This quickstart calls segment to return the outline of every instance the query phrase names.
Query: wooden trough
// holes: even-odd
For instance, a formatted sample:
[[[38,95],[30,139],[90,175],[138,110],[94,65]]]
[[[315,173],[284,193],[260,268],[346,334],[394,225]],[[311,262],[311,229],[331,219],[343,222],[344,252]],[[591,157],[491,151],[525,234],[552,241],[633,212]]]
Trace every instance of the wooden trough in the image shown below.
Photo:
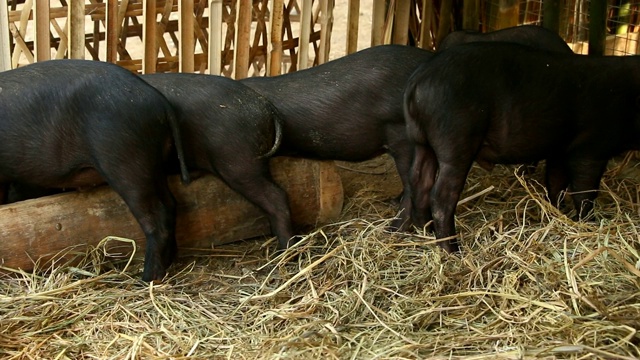
[[[0,266],[31,271],[37,261],[42,269],[49,265],[52,258],[67,260],[79,252],[84,254],[88,246],[95,246],[108,236],[122,237],[133,240],[137,245],[136,256],[141,257],[144,253],[145,238],[138,224],[120,197],[107,186],[84,192],[73,192],[51,196],[0,206]],[[179,250],[183,253],[212,248],[216,245],[270,234],[269,224],[263,212],[229,188],[216,177],[208,175],[197,179],[187,186],[182,185],[176,176],[170,179],[170,186],[178,202],[177,239]],[[343,196],[342,184],[334,163],[282,157],[273,159],[271,165],[273,177],[288,193],[294,227],[308,227],[336,220],[342,210]],[[128,242],[111,241],[105,247],[109,254],[128,256],[134,248]],[[63,257],[55,256],[65,252]]]

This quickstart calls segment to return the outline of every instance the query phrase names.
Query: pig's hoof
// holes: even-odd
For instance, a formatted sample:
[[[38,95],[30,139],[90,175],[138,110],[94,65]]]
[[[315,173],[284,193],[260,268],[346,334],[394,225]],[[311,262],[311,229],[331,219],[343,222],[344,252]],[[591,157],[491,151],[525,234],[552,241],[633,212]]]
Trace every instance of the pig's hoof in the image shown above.
[[[439,243],[442,248],[448,253],[450,254],[455,253],[459,253],[460,251],[459,246],[457,240],[450,240]]]
[[[156,283],[160,283],[166,274],[166,269],[158,267],[159,266],[151,267],[147,267],[145,264],[145,268],[143,272],[142,279],[143,281],[148,282],[154,281]]]
[[[405,231],[408,227],[408,220],[400,218],[395,218],[386,229],[390,232],[396,232]]]

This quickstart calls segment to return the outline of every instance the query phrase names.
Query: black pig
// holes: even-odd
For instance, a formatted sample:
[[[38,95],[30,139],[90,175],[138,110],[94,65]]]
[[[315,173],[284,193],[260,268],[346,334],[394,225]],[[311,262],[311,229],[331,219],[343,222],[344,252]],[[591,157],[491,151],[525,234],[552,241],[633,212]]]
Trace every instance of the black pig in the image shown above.
[[[176,120],[170,105],[160,93],[132,73],[118,66],[102,62],[78,60],[58,60],[42,62],[0,73],[0,184],[15,182],[42,188],[74,188],[89,187],[106,182],[121,196],[141,226],[147,240],[143,277],[146,281],[162,279],[176,249],[175,234],[175,201],[169,189],[164,171],[164,162],[174,138],[182,166],[182,178],[184,182],[190,181],[184,165]]]
[[[563,53],[573,53],[572,49],[568,46],[566,42],[556,33],[540,26],[530,25],[523,25],[494,31],[486,33],[482,33],[466,30],[456,31],[447,35],[438,46],[438,51],[442,51],[451,47],[466,43],[475,42],[494,42],[496,41],[517,43],[539,49]]]
[[[283,140],[278,154],[329,160],[364,161],[388,151],[394,159],[404,188],[399,217],[393,224],[396,229],[405,226],[410,210],[410,198],[407,194],[412,151],[407,138],[402,108],[402,95],[406,82],[417,67],[431,57],[433,53],[418,48],[394,45],[384,45],[363,50],[312,68],[274,77],[249,78],[241,81],[269,99],[279,109],[283,119]]]
[[[212,173],[219,177],[230,187],[242,195],[265,212],[269,219],[273,233],[277,236],[279,250],[286,249],[293,234],[289,208],[286,193],[272,180],[269,167],[269,157],[275,153],[281,141],[282,128],[277,110],[268,100],[250,88],[237,81],[219,76],[196,74],[186,74],[168,73],[160,74],[141,75],[144,80],[164,94],[176,111],[182,135],[186,162],[190,170],[200,170]]]
[[[407,130],[415,147],[415,157],[411,172],[415,224],[424,224],[432,215],[436,238],[455,236],[454,212],[469,170],[474,160],[485,167],[495,164],[515,164],[546,159],[546,186],[550,200],[557,205],[560,192],[568,188],[575,193],[571,195],[580,219],[591,211],[601,177],[610,158],[625,150],[640,149],[640,57],[592,57],[539,51],[522,45],[506,43],[475,43],[456,46],[436,55],[429,63],[417,70],[408,83],[404,99]],[[456,251],[458,247],[455,239],[442,244],[447,251]]]

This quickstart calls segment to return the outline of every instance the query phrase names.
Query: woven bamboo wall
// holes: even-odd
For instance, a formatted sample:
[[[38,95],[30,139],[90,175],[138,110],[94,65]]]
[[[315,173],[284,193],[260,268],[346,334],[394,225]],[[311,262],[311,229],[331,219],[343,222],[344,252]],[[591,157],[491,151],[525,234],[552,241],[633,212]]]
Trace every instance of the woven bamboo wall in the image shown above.
[[[51,1],[41,0],[8,0],[8,6],[0,5],[0,24],[3,40],[8,30],[10,43],[2,58],[10,64],[3,63],[3,69],[19,67],[35,61],[68,57],[92,59],[116,63],[131,70],[145,73],[170,71],[207,72],[229,76],[244,77],[266,72],[270,60],[269,51],[278,48],[277,65],[269,74],[293,70],[327,60],[332,1],[294,0],[189,0],[137,0],[122,1],[72,0]]]

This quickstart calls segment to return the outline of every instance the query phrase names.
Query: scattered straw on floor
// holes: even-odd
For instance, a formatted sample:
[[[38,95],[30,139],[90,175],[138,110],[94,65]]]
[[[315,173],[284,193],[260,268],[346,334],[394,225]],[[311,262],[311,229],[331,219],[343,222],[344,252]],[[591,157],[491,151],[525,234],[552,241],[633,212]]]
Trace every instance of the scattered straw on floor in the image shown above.
[[[11,359],[143,358],[314,359],[466,358],[470,359],[573,358],[633,359],[640,357],[640,236],[636,225],[640,223],[640,173],[630,164],[615,166],[607,173],[592,222],[575,222],[545,202],[540,170],[532,177],[517,179],[512,168],[498,167],[492,174],[473,168],[464,197],[469,199],[458,207],[457,226],[462,235],[462,255],[447,255],[436,246],[432,234],[423,232],[392,234],[385,230],[395,212],[392,205],[371,195],[375,190],[365,189],[347,201],[341,222],[324,226],[307,235],[296,246],[275,260],[269,252],[274,242],[254,241],[222,247],[208,255],[181,259],[171,268],[171,275],[160,285],[151,286],[138,280],[142,265],[108,267],[97,248],[78,266],[56,266],[45,274],[13,271],[0,277],[0,357]]]

